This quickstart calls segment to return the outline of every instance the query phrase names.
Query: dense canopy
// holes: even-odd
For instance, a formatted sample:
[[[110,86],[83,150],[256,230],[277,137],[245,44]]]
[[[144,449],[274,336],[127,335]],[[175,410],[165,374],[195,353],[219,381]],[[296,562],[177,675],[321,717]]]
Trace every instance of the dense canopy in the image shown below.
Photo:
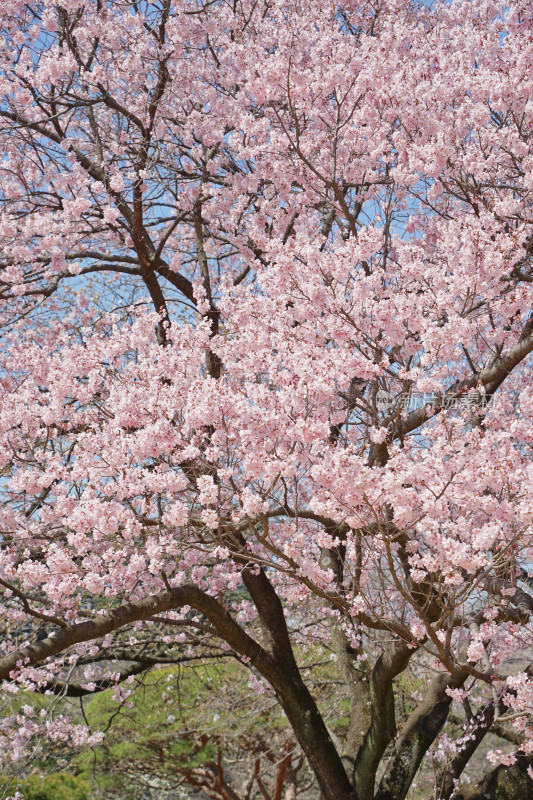
[[[533,657],[531,632],[533,529],[533,314],[533,8],[530,1],[463,0],[422,6],[408,0],[46,0],[2,0],[0,59],[0,593],[3,623],[0,674],[7,692],[92,692],[123,681],[155,664],[209,656],[236,657],[249,667],[252,689],[275,692],[325,800],[403,800],[424,769],[427,798],[533,798]],[[333,736],[299,665],[301,647],[332,649],[352,700],[344,736]],[[0,722],[6,768],[42,735],[78,744],[99,742],[102,733],[28,706]],[[396,725],[395,682],[406,670],[419,676],[420,691],[412,711]],[[481,775],[468,781],[463,774],[489,730],[501,737]],[[97,670],[115,657],[119,666],[111,675]],[[428,758],[441,765],[428,777]]]

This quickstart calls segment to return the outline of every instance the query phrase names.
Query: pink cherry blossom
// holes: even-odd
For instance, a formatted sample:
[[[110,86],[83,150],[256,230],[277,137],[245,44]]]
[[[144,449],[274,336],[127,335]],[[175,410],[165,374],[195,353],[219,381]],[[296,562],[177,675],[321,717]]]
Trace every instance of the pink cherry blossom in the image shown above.
[[[8,634],[0,644],[0,673],[8,700],[19,691],[93,691],[113,685],[116,703],[131,702],[126,673],[100,675],[99,660],[135,661],[142,638],[161,643],[180,664],[210,649],[248,665],[252,690],[273,688],[326,800],[402,800],[432,751],[439,765],[438,786],[426,792],[450,800],[468,763],[457,756],[493,730],[513,745],[491,748],[494,775],[516,776],[533,748],[531,679],[518,657],[530,659],[533,603],[533,392],[531,387],[533,251],[533,17],[530,3],[477,0],[417,4],[403,0],[190,2],[120,3],[109,0],[4,0],[0,12],[0,236],[3,256],[0,260],[0,600]],[[350,736],[336,747],[293,650],[310,646],[333,652],[352,701]],[[30,710],[4,715],[0,736],[7,760],[32,754],[41,736],[75,749],[98,741],[99,734],[58,715],[37,717]],[[394,721],[395,679],[409,669],[427,690],[399,728]],[[466,717],[463,739],[447,721],[452,701]]]

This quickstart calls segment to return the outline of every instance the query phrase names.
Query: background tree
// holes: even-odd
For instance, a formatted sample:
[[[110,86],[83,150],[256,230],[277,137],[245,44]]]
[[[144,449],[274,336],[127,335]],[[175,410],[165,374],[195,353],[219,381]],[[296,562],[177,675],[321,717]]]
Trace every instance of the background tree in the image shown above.
[[[231,659],[227,663],[198,660],[194,665],[157,668],[127,680],[119,698],[116,689],[105,689],[102,681],[97,681],[97,690],[83,689],[73,678],[69,685],[69,695],[55,701],[61,714],[105,733],[104,742],[91,748],[74,749],[71,743],[33,743],[33,759],[14,776],[12,768],[5,770],[0,781],[0,792],[3,796],[17,789],[31,800],[59,800],[63,785],[66,800],[79,788],[83,800],[113,797],[117,800],[174,800],[199,795],[217,800],[249,800],[260,796],[267,800],[293,800],[298,795],[317,797],[316,786],[275,697],[266,690],[259,694],[250,688],[248,670]],[[340,682],[331,680],[331,661],[318,665],[307,660],[307,673],[312,666],[319,677],[323,702],[336,688],[337,707],[345,703]],[[18,707],[28,702],[35,706],[35,699],[27,695]],[[40,706],[47,707],[47,700],[40,694]]]
[[[531,351],[532,213],[532,4],[459,1],[429,8],[401,0],[366,2],[130,0],[66,0],[62,3],[3,0],[0,62],[2,379],[0,446],[2,477],[0,582],[6,630],[0,673],[8,690],[69,691],[74,671],[110,647],[127,648],[119,681],[174,654],[215,647],[239,657],[275,694],[326,800],[402,800],[432,748],[449,760],[431,790],[440,798],[531,796],[531,710],[529,577],[533,504]],[[350,722],[342,742],[332,735],[306,680],[294,645],[307,634],[334,646],[351,698]],[[37,717],[29,707],[1,725],[12,758],[22,754],[26,742],[41,733],[77,744],[90,734],[62,718]],[[429,670],[432,678],[400,730],[396,729],[395,681],[408,669]],[[492,751],[493,771],[480,781],[455,789],[474,753],[492,728],[506,737],[514,749]],[[466,730],[460,740],[447,717],[453,700],[463,707]]]

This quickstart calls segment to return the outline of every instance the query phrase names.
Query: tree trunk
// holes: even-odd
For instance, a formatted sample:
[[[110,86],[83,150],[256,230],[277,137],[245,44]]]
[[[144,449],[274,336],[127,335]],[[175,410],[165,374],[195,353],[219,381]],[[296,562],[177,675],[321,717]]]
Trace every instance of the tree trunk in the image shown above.
[[[533,779],[528,776],[527,769],[533,766],[533,758],[519,757],[515,765],[509,766],[501,765],[497,767],[481,780],[473,784],[462,785],[453,796],[453,800],[533,800]]]

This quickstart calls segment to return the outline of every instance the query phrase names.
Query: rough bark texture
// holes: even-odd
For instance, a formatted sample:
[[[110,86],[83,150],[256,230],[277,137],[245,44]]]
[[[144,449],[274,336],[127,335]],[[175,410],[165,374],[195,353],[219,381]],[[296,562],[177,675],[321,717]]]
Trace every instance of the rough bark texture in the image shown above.
[[[425,754],[437,736],[446,720],[451,700],[445,693],[446,687],[450,685],[449,676],[440,675],[432,682],[424,699],[409,717],[398,739],[393,756],[391,758],[376,795],[376,800],[404,800]]]
[[[374,794],[374,786],[377,769],[388,745],[393,739],[396,733],[395,707],[393,689],[393,679],[406,668],[412,651],[404,645],[399,644],[382,655],[378,660],[372,671],[370,682],[371,716],[371,724],[356,758],[353,774],[353,782],[358,798],[372,798]]]
[[[527,770],[532,764],[532,759],[519,758],[515,765],[508,767],[500,765],[487,776],[477,783],[461,786],[453,796],[453,800],[533,800],[533,780],[527,775]]]

